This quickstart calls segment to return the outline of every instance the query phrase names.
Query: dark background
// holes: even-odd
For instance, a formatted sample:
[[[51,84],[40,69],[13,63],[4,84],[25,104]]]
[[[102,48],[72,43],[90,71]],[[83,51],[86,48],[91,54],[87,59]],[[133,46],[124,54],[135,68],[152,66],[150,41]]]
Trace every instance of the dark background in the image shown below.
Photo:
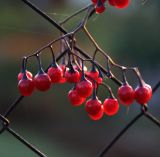
[[[10,116],[11,126],[19,133],[45,153],[50,157],[95,157],[100,149],[106,144],[110,142],[115,135],[139,112],[139,107],[136,103],[131,106],[128,114],[126,107],[121,106],[119,113],[113,117],[104,116],[102,120],[95,122],[90,120],[84,110],[84,107],[75,108],[70,105],[67,99],[67,93],[72,85],[53,85],[52,89],[44,93],[36,92],[30,97],[25,98],[19,105],[19,106]],[[88,28],[102,48],[108,52],[117,63],[130,66],[138,66],[146,82],[154,86],[159,79],[160,42],[159,38],[160,34],[160,23],[159,19],[160,15],[160,0],[148,1],[143,5],[141,0],[137,0],[132,2],[129,8],[122,10],[118,10],[107,6],[106,12],[102,15],[96,15],[88,22]],[[17,88],[17,75],[20,69],[21,58],[25,55],[33,53],[39,48],[43,46],[58,36],[59,32],[46,21],[25,5],[19,0],[1,0],[0,3],[0,97],[0,111],[2,115],[12,102],[19,94]],[[110,151],[108,157],[160,157],[160,152],[159,148],[160,140],[160,131],[158,127],[153,124],[146,118],[142,118],[122,137]],[[50,0],[32,0],[36,5],[49,15],[58,21],[60,21],[64,18],[83,6],[88,4],[89,0],[77,1],[79,0],[66,1],[60,0],[56,1]],[[6,132],[0,136],[0,157],[35,157],[37,156]],[[159,93],[159,89],[149,104],[149,108],[154,115],[160,118]],[[83,48],[91,53],[93,52],[93,48],[87,39],[80,33],[78,37],[79,43]],[[65,26],[70,31],[83,16],[79,15]],[[42,55],[44,67],[50,63],[50,56]],[[30,64],[30,68],[34,74],[38,71],[34,59]],[[136,87],[136,80],[130,72],[128,77],[133,87]],[[102,101],[107,97],[107,93],[103,88],[99,94]],[[97,56],[97,60],[102,60],[102,56]],[[117,89],[116,85],[112,84],[113,89]]]

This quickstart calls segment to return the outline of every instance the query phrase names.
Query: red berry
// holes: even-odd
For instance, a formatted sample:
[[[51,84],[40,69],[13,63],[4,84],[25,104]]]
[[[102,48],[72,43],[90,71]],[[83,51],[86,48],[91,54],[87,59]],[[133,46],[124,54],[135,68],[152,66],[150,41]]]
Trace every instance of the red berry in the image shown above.
[[[26,70],[26,74],[28,78],[32,79],[33,76],[32,73]],[[18,81],[20,81],[23,77],[24,75],[21,71],[18,75]]]
[[[132,87],[130,85],[126,84],[127,85],[124,85],[120,87],[119,87],[118,91],[118,95],[122,104],[127,105],[127,106],[133,103],[134,99],[134,91]]]
[[[96,5],[95,9],[97,14],[100,14],[104,12],[106,8],[105,7],[103,4],[101,5]]]
[[[68,70],[66,70],[65,75],[65,77],[68,83],[76,83],[80,81],[80,73],[76,70],[74,68],[74,71]]]
[[[49,76],[47,75],[49,74],[43,73],[41,74],[37,74],[34,78],[35,87],[39,90],[42,91],[47,91],[51,86],[51,80]]]
[[[50,67],[48,70],[48,74],[51,79],[51,82],[54,83],[59,83],[61,80],[63,76],[63,72],[61,68],[58,66],[56,67]]]
[[[99,73],[96,69],[95,71],[91,70],[91,71],[86,72],[87,79],[92,83],[93,87],[97,88],[98,85],[102,83],[103,80],[100,76],[99,78]],[[94,82],[94,80],[95,80],[95,81]]]
[[[68,98],[70,102],[73,106],[79,106],[83,104],[85,100],[85,98],[83,98],[78,95],[77,90],[73,89],[71,90],[70,90],[68,94]]]
[[[109,99],[105,99],[104,104],[103,102],[104,111],[106,115],[111,116],[115,115],[118,111],[119,109],[119,105],[117,99],[113,98],[107,98]]]
[[[115,7],[119,8],[119,9],[128,7],[128,6],[130,2],[130,0],[113,0],[115,1],[114,4],[115,2]]]
[[[89,115],[89,116],[91,119],[96,121],[101,119],[103,116],[104,112],[103,105],[101,105],[101,109],[99,113],[96,115]]]
[[[33,93],[34,89],[34,83],[32,79],[28,78],[26,79],[21,79],[18,84],[18,86],[20,93],[24,96],[29,96]]]
[[[84,80],[83,80],[78,83],[77,82],[76,88],[78,95],[85,98],[89,97],[92,93],[93,89],[92,83],[88,80],[86,79]]]
[[[104,110],[102,108],[102,104],[100,100],[97,99],[99,98],[93,99],[92,98],[88,100],[85,105],[85,109],[87,113],[91,116],[96,116],[102,111],[100,110]]]
[[[152,91],[151,86],[150,86],[147,84],[146,84],[142,86],[138,86],[135,90],[135,98],[138,103],[143,104],[147,103],[151,98],[152,96]]]

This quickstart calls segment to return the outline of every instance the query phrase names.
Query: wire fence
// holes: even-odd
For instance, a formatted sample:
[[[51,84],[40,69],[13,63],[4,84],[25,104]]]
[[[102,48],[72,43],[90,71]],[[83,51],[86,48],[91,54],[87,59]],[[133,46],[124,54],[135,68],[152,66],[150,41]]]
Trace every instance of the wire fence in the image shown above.
[[[9,133],[22,143],[29,149],[37,154],[37,156],[43,157],[47,157],[47,156],[34,146],[26,140],[20,135],[10,127],[10,123],[11,123],[8,117],[9,117],[12,112],[17,108],[20,103],[25,97],[20,95],[15,100],[6,111],[3,115],[1,113],[0,116],[0,120],[2,127],[0,131],[0,134],[4,133],[2,132],[7,132]],[[158,126],[159,128],[160,126],[160,122],[153,114],[149,112],[149,110],[147,106],[143,105],[141,108],[140,113],[131,120],[117,135],[117,136],[101,150],[100,151],[98,155],[96,155],[94,156],[100,157],[104,157],[105,155],[107,156],[108,151],[113,147],[114,147],[115,144],[136,122],[143,117],[146,117],[146,119],[150,120],[153,124]],[[61,32],[64,34],[68,34],[68,32],[59,24],[52,19],[29,1],[27,0],[20,0],[23,2],[28,6],[31,8],[45,19],[55,27]],[[84,51],[80,48],[77,46],[74,48],[86,59],[92,59],[92,57],[88,55],[88,53]],[[121,81],[120,81],[112,75],[112,77],[110,77],[116,84],[120,86],[122,84]],[[63,53],[59,54],[59,55],[56,59],[56,61],[59,61],[67,52],[67,50],[64,50]],[[152,88],[153,90],[153,94],[157,91],[160,86],[160,81]],[[107,72],[105,68],[97,62],[96,63],[101,70],[103,72],[107,74]],[[83,8],[79,11],[78,11],[73,15],[74,16],[83,11],[89,8],[90,4],[89,6]],[[93,15],[95,11],[93,10],[91,10],[88,17],[89,18]],[[71,18],[72,17],[71,15],[70,17],[65,20],[67,20]],[[50,66],[45,70],[47,71]],[[64,22],[66,21],[61,21]]]

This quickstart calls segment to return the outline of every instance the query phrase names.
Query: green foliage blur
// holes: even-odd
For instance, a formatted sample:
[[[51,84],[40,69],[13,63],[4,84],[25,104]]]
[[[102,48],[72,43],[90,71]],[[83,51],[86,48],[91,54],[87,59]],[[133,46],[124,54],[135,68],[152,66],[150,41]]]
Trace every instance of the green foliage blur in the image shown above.
[[[84,106],[77,108],[72,107],[67,100],[67,94],[72,85],[54,85],[50,91],[44,93],[36,92],[30,97],[25,98],[19,105],[15,111],[10,116],[11,126],[21,135],[36,146],[50,157],[95,157],[100,149],[106,144],[110,142],[115,135],[138,113],[140,107],[136,104],[130,107],[129,114],[125,106],[121,106],[120,112],[115,117],[109,117],[105,116],[102,120],[95,122],[91,121],[87,116],[84,110]],[[133,66],[138,66],[146,82],[154,86],[160,77],[159,70],[160,66],[159,62],[160,54],[159,52],[160,48],[160,23],[159,19],[160,15],[160,0],[147,1],[143,4],[141,0],[136,0],[131,3],[129,8],[122,10],[118,10],[106,5],[106,12],[101,15],[94,15],[88,23],[87,27],[102,48],[118,63],[122,65]],[[24,5],[21,0],[1,0],[0,3],[0,85],[0,112],[2,115],[9,106],[19,94],[17,88],[17,75],[20,70],[22,57],[32,53],[52,40],[59,36],[59,32],[50,24],[28,7]],[[160,141],[159,129],[147,119],[143,118],[135,124],[111,150],[108,155],[111,157],[150,157],[152,156],[156,157],[160,156],[160,152],[158,148]],[[90,3],[90,0],[70,0],[30,0],[46,13],[58,22],[71,14],[78,9]],[[0,157],[36,157],[36,155],[20,143],[5,131],[0,137]],[[84,50],[91,54],[93,53],[93,46],[83,33],[79,33],[77,37],[78,42]],[[158,91],[153,98],[149,107],[154,114],[160,118],[159,94]],[[64,26],[68,30],[72,30],[85,14],[80,14]],[[36,75],[37,70],[37,65],[34,59],[30,61],[29,69]],[[42,56],[44,68],[51,62],[51,58],[47,53]],[[132,73],[128,73],[129,82],[136,88],[137,82]],[[99,94],[99,96],[102,101],[106,98],[108,93],[103,88]],[[108,80],[108,83],[112,86],[116,95],[117,86]],[[96,57],[105,67],[105,62],[101,56]],[[117,77],[122,78],[118,70],[112,69],[117,73]],[[58,51],[58,44],[55,47],[57,53]]]

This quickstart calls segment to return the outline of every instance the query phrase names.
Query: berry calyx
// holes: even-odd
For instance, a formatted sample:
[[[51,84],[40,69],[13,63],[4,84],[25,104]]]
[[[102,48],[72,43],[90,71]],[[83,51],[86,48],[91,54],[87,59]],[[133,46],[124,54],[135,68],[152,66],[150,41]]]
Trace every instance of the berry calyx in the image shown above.
[[[50,78],[51,78],[51,82],[54,83],[59,83],[61,80],[63,76],[63,72],[61,68],[56,64],[54,65],[56,66],[51,66],[48,70],[48,72],[47,72]]]
[[[149,103],[147,102],[151,99],[152,95],[152,90],[151,86],[147,84],[143,84],[142,86],[138,86],[135,90],[135,98],[138,103],[143,105],[144,104]]]
[[[68,98],[70,102],[73,106],[81,106],[84,102],[86,99],[79,96],[77,92],[77,90],[73,89],[71,90],[70,90],[68,94]]]
[[[121,87],[119,87],[118,91],[118,95],[120,99],[120,102],[123,104],[128,106],[132,104],[134,100],[135,95],[134,97],[135,94],[133,93],[135,93],[133,88],[128,84],[126,84],[122,85]]]
[[[103,110],[102,104],[100,100],[97,99],[99,98],[94,99],[92,98],[88,100],[85,105],[85,109],[89,116],[94,116],[95,117],[99,116],[100,112],[104,111]]]
[[[35,87],[40,91],[47,91],[51,86],[51,80],[47,73],[45,73],[42,69],[34,78]]]
[[[103,104],[105,114],[109,116],[113,116],[113,115],[117,114],[117,113],[119,109],[119,104],[117,100],[118,99],[112,98],[109,98],[105,99],[105,100]]]
[[[26,72],[27,78],[28,78],[32,79],[33,77],[32,73],[26,70]],[[19,81],[23,78],[24,74],[25,73],[21,72],[18,74],[18,81]]]
[[[78,84],[77,82],[76,88],[78,95],[85,98],[89,97],[92,93],[93,89],[92,83],[88,80],[85,78],[86,79],[82,79]]]

